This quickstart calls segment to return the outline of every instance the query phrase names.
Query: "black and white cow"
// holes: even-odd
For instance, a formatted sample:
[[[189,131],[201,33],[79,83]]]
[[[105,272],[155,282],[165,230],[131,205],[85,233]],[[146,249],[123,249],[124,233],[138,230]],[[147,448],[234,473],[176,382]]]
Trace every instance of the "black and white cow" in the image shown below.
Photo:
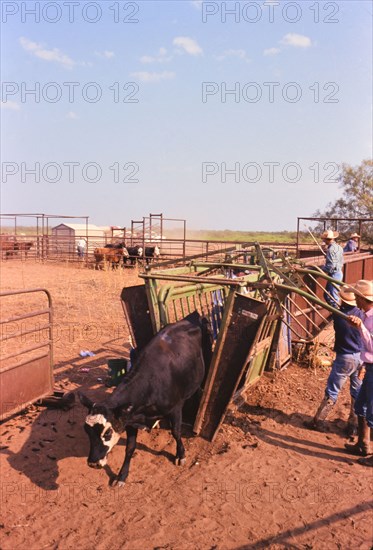
[[[151,428],[158,419],[167,418],[170,422],[172,434],[176,441],[176,451],[175,464],[185,465],[185,451],[181,438],[182,411],[185,401],[196,393],[204,379],[205,365],[211,357],[211,339],[207,319],[201,319],[198,313],[194,312],[183,320],[166,326],[140,352],[132,368],[112,394],[102,403],[95,403],[79,392],[80,402],[89,409],[84,426],[90,442],[88,466],[99,468],[106,465],[108,454],[118,441],[123,430],[127,435],[125,459],[118,475],[110,484],[123,486],[128,475],[131,459],[136,447],[136,439],[139,428]]]
[[[149,247],[145,247],[145,260],[147,265],[149,264],[152,259],[157,259],[160,255],[160,250],[158,246],[156,244],[155,246]]]
[[[141,246],[137,245],[135,246],[125,247],[123,250],[124,253],[123,258],[123,264],[125,265],[127,264],[127,260],[129,260],[131,265],[136,265],[137,261],[141,258],[142,258],[143,253],[143,249]]]

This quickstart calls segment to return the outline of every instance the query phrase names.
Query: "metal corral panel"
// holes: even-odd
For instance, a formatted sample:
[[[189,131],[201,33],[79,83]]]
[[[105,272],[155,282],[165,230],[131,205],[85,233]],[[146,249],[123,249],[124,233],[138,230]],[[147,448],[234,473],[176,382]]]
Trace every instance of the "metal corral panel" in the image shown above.
[[[1,338],[2,348],[0,374],[0,416],[1,420],[23,409],[38,400],[53,393],[52,330],[52,307],[50,293],[44,289],[30,289],[30,290],[1,293]],[[20,316],[18,311],[23,311]]]
[[[203,397],[199,409],[193,431],[212,441],[224,419],[227,408],[237,388],[247,362],[246,360],[263,318],[268,310],[263,302],[233,292],[229,297],[224,314],[223,323],[225,330],[220,332],[211,363],[207,380],[205,385]]]
[[[357,281],[358,280],[363,278],[364,265],[364,261],[363,259],[352,262],[349,262],[345,264],[344,269],[344,281],[348,283],[352,283]]]
[[[363,267],[363,271],[362,278],[368,280],[372,280],[373,278],[373,254],[369,257],[364,259]]]
[[[51,376],[50,359],[47,354],[43,357],[29,361],[12,369],[0,372],[0,419],[2,420],[13,414],[22,410],[39,399],[49,395],[53,394],[53,377]]]

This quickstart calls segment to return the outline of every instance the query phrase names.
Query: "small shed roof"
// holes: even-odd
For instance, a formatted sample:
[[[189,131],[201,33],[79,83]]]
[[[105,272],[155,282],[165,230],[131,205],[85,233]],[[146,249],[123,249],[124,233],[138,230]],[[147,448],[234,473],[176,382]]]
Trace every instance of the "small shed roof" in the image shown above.
[[[89,224],[87,225],[83,223],[79,224],[67,223],[62,223],[52,228],[52,232],[59,229],[66,228],[73,230],[76,234],[81,235],[85,235],[87,231],[90,235],[94,234],[101,235],[105,232],[109,231],[109,227],[101,227],[94,224]]]
[[[62,223],[58,225],[53,227],[52,229],[56,229],[62,227],[67,227],[74,230],[85,230],[87,226],[88,228],[89,229],[99,229],[99,227],[94,224],[90,224],[86,225],[85,223],[80,223],[75,224],[71,223]]]

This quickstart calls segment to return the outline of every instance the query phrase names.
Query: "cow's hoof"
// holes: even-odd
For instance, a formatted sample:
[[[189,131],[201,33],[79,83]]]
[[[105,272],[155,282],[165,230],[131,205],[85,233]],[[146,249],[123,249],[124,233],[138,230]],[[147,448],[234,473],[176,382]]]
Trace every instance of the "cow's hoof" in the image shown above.
[[[118,488],[124,487],[125,483],[125,481],[117,480],[119,479],[115,478],[110,482],[110,486],[113,487],[120,487]]]
[[[175,465],[180,466],[185,466],[186,464],[186,458],[180,458],[176,457],[175,461]]]

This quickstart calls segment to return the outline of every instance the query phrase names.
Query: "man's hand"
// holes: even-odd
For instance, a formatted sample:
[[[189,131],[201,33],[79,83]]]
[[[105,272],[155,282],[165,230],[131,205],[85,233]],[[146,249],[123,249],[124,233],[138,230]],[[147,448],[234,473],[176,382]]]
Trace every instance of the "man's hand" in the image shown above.
[[[362,321],[360,318],[356,316],[350,315],[348,317],[350,324],[357,328],[360,328],[362,325]]]

